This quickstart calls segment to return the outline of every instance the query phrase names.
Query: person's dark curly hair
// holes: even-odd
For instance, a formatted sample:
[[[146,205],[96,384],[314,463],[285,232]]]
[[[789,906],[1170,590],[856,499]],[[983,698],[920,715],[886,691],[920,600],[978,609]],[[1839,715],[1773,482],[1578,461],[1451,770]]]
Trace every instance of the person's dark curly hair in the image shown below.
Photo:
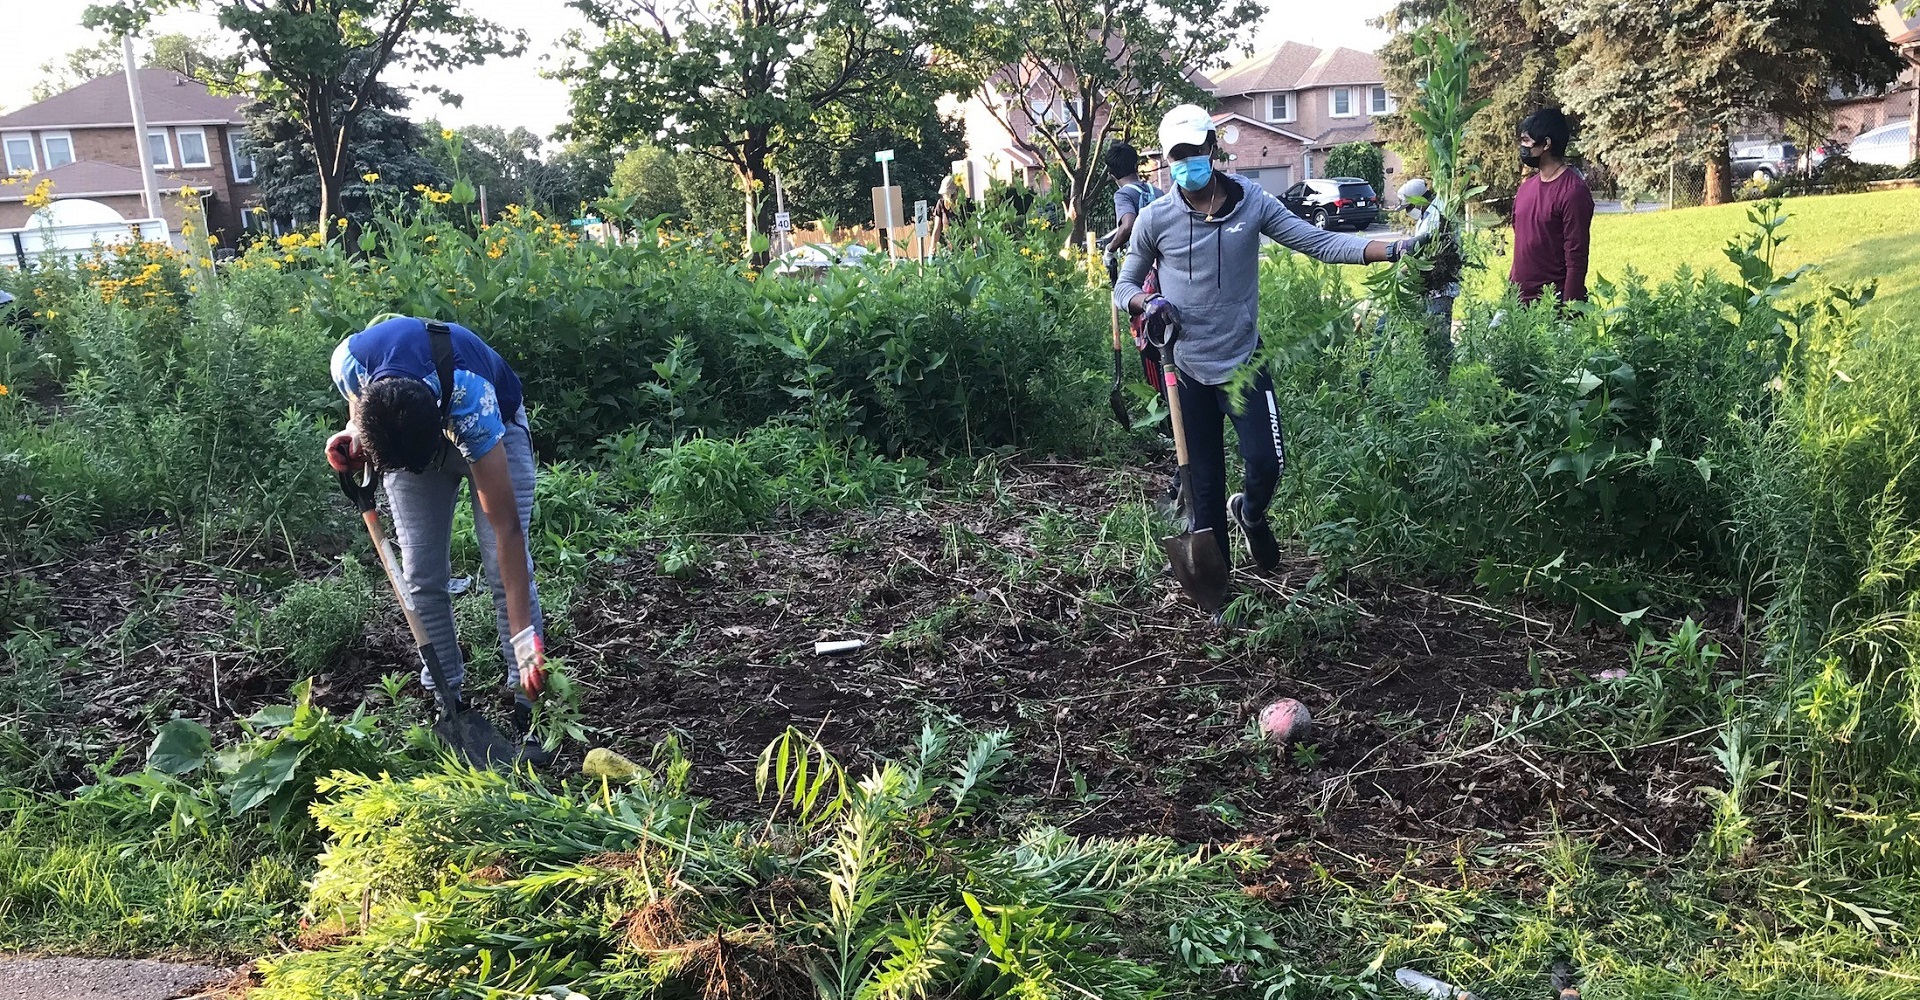
[[[445,441],[438,399],[431,387],[419,379],[400,377],[375,379],[361,394],[357,421],[360,442],[375,468],[382,471],[422,472],[436,460]]]
[[[1115,142],[1109,149],[1106,155],[1106,165],[1111,176],[1116,179],[1134,176],[1138,173],[1140,164],[1140,155],[1128,142]]]

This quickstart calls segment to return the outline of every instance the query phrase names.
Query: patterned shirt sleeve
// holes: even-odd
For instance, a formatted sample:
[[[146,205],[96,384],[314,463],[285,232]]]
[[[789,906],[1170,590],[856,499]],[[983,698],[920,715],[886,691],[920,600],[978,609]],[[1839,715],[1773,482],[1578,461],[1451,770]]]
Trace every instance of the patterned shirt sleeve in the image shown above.
[[[492,450],[505,435],[505,424],[495,387],[484,377],[463,369],[456,369],[454,376],[454,389],[451,405],[455,442],[464,458],[469,462],[476,461]],[[437,397],[440,390],[437,374],[429,374],[425,380]]]
[[[348,340],[343,339],[337,346],[332,356],[330,365],[333,382],[344,397],[350,400],[358,398],[366,375],[365,369],[349,350]]]

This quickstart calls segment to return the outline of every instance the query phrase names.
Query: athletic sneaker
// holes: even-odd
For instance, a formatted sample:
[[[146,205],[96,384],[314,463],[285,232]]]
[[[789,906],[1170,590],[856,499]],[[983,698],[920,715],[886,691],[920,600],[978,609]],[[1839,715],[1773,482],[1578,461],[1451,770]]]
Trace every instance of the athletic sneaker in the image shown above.
[[[1229,499],[1228,506],[1230,515],[1246,537],[1249,549],[1255,563],[1264,571],[1271,571],[1279,564],[1279,546],[1264,515],[1257,521],[1250,519],[1246,512],[1246,497],[1244,493],[1236,493]]]

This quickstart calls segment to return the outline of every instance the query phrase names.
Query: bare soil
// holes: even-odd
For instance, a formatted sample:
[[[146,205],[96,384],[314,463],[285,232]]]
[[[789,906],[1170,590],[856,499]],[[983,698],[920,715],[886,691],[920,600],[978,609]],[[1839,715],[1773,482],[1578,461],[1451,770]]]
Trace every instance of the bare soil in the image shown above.
[[[1413,844],[1474,843],[1566,833],[1627,854],[1684,851],[1706,818],[1695,788],[1714,779],[1699,736],[1621,752],[1570,752],[1542,738],[1564,725],[1539,692],[1588,685],[1601,670],[1627,665],[1631,643],[1618,629],[1573,625],[1565,607],[1489,600],[1455,584],[1327,574],[1307,555],[1291,555],[1274,574],[1236,574],[1257,608],[1238,628],[1213,626],[1156,573],[1138,574],[1095,537],[1103,514],[1148,492],[1145,480],[1111,470],[1038,463],[1003,468],[998,492],[864,513],[814,516],[781,533],[709,539],[713,560],[688,580],[661,575],[651,550],[593,564],[552,651],[568,657],[601,743],[638,760],[664,735],[677,733],[696,765],[696,790],[723,812],[741,812],[755,797],[753,774],[761,749],[789,726],[817,734],[855,770],[906,748],[925,722],[1012,730],[1018,756],[1003,784],[1008,812],[1043,817],[1077,833],[1164,833],[1191,843],[1253,838],[1279,848],[1306,843],[1360,857]],[[66,642],[89,645],[88,663],[65,677],[66,712],[136,761],[154,723],[177,711],[212,722],[282,699],[294,676],[282,661],[227,652],[235,602],[269,592],[289,575],[327,572],[326,559],[272,571],[189,557],[191,541],[153,532],[108,539],[56,565],[17,568],[49,587]],[[410,668],[413,654],[392,607],[314,685],[321,702],[349,709],[383,673]],[[1316,719],[1307,739],[1285,748],[1260,740],[1248,722],[1274,697],[1300,698]],[[854,654],[816,657],[815,641],[862,639]]]

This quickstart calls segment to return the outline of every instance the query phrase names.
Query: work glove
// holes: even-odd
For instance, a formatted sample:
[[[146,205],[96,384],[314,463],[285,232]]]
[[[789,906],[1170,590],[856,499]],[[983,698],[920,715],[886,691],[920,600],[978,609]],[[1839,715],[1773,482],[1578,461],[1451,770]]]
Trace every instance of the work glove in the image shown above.
[[[513,636],[511,642],[514,652],[521,687],[530,699],[537,700],[545,686],[546,678],[543,641],[533,626],[529,626]]]
[[[1163,297],[1156,295],[1149,300],[1142,314],[1145,323],[1147,340],[1157,345],[1167,342],[1171,332],[1178,324],[1179,319],[1178,312],[1174,305]]]
[[[328,463],[336,473],[357,472],[366,462],[365,454],[358,444],[355,430],[350,428],[333,434],[327,442],[325,452]]]

